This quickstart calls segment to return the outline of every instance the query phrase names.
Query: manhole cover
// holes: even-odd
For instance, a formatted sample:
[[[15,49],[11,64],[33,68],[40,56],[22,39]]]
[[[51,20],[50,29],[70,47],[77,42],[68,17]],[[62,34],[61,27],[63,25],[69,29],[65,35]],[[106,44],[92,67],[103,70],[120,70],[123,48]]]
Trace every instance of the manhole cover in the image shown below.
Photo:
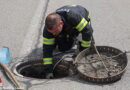
[[[19,76],[26,77],[34,78],[43,79],[45,78],[45,73],[43,73],[44,68],[42,64],[42,60],[32,60],[34,61],[30,60],[32,61],[28,61],[20,63],[18,65],[17,64],[15,69],[14,72],[15,74]],[[64,61],[63,61],[59,63],[56,67],[54,71],[54,78],[60,78],[68,76],[70,73],[69,71],[70,65],[68,62]],[[54,64],[56,63],[55,61]]]
[[[113,82],[120,79],[127,65],[127,58],[125,53],[120,55],[118,54],[122,53],[124,53],[117,49],[112,47],[102,46],[97,46],[97,50],[99,51],[101,58],[99,56],[96,52],[94,48],[89,52],[87,51],[89,50],[85,50],[80,53],[77,57],[76,60],[77,64],[77,68],[82,77],[86,79],[87,80],[94,82],[101,82],[99,83],[108,82]],[[102,57],[102,61],[101,59]]]

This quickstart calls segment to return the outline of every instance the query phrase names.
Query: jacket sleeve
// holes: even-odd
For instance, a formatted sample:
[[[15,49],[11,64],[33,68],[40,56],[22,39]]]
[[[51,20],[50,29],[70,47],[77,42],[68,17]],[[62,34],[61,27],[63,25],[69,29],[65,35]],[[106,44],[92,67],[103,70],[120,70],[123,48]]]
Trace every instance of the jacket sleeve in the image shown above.
[[[80,14],[76,13],[72,12],[74,13],[70,12],[69,15],[69,20],[70,20],[73,27],[75,29],[80,33],[82,33],[82,36],[81,47],[85,48],[83,49],[90,47],[91,46],[91,42],[93,30],[91,26],[90,18],[89,14],[85,17],[81,16]]]
[[[43,65],[53,64],[52,63],[52,55],[55,42],[55,39],[52,34],[47,31],[46,27],[45,26],[43,33]]]

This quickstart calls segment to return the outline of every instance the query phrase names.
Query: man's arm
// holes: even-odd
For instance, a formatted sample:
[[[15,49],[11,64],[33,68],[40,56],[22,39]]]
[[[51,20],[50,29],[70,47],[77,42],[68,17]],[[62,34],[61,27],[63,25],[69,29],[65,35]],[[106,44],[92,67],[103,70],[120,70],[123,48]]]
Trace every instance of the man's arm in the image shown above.
[[[52,59],[53,61],[52,57],[54,57],[52,55],[54,47],[55,41],[55,39],[52,34],[47,31],[46,27],[45,26],[43,33],[43,62],[44,68],[46,75],[48,73],[52,73],[53,69],[53,65],[52,67],[53,62]]]
[[[91,46],[91,42],[93,30],[91,26],[90,18],[89,13],[87,17],[84,17],[79,14],[75,13],[70,13],[70,18],[71,24],[75,27],[73,28],[77,29],[78,32],[83,34],[82,35],[81,48],[80,47],[81,51],[86,48],[89,48]]]

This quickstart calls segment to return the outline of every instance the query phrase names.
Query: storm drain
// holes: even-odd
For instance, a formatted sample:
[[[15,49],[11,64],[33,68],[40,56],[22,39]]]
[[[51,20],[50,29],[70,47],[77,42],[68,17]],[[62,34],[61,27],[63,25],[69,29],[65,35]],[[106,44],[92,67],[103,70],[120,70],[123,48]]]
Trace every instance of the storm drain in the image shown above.
[[[44,68],[42,64],[42,60],[30,60],[32,61],[28,61],[17,64],[15,69],[14,72],[16,75],[23,77],[35,78],[40,79],[45,79],[45,75]],[[56,67],[53,72],[54,74],[54,78],[61,78],[65,77],[69,75],[69,71],[70,65],[68,62],[64,61],[63,61],[59,63]],[[54,64],[56,63],[55,61]]]

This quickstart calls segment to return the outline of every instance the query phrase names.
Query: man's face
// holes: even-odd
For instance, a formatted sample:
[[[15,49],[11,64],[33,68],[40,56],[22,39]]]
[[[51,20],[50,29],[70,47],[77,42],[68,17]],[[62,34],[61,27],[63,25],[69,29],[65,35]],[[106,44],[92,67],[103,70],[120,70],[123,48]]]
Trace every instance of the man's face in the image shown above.
[[[59,35],[59,34],[62,30],[63,26],[63,22],[61,21],[60,20],[60,25],[56,26],[54,26],[51,30],[47,30],[55,36]]]

